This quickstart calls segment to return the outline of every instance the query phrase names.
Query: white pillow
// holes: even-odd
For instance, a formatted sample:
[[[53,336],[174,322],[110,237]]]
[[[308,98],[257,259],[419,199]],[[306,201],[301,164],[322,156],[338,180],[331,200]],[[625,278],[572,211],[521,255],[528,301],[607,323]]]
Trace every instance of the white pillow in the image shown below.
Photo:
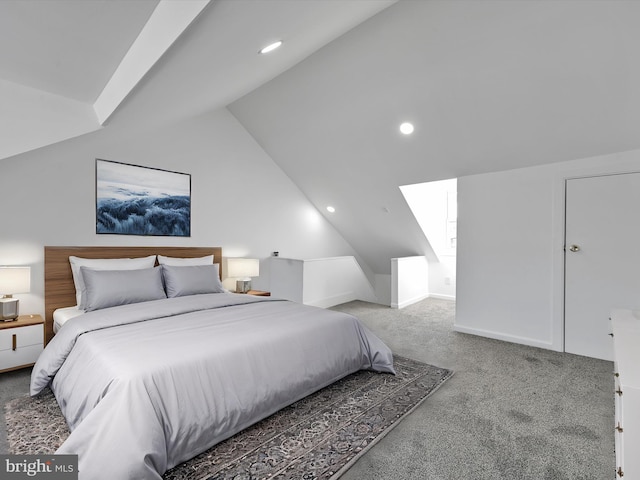
[[[76,299],[78,307],[83,310],[85,309],[85,300],[82,293],[85,287],[80,268],[83,266],[98,270],[134,270],[154,267],[156,258],[155,254],[147,257],[133,258],[105,259],[90,259],[73,256],[69,256],[76,293]]]
[[[209,265],[213,264],[214,256],[212,255],[202,257],[194,258],[184,258],[170,257],[158,255],[158,262],[160,265],[179,266]]]

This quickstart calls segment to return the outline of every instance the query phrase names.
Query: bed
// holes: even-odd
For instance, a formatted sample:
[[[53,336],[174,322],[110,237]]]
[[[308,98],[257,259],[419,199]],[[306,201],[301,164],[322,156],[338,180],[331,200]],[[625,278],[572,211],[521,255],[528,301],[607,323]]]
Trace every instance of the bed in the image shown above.
[[[359,369],[367,369],[394,374],[392,355],[388,347],[353,316],[274,298],[236,294],[225,291],[220,282],[221,249],[140,247],[45,247],[45,293],[46,327],[53,333],[53,311],[79,304],[68,257],[119,259],[163,255],[177,259],[211,255],[213,265],[168,265],[124,271],[82,267],[84,313],[70,317],[58,329],[34,367],[31,380],[32,396],[50,386],[72,433],[56,453],[79,454],[79,478],[159,479],[166,470],[187,460],[263,418]],[[124,302],[112,289],[126,285],[124,297],[141,295],[144,301]],[[160,288],[171,298],[154,297]]]

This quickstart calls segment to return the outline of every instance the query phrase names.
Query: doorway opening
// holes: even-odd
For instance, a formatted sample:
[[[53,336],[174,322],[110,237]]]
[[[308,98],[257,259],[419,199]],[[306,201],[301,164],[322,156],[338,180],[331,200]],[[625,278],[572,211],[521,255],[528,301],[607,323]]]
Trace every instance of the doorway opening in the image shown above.
[[[429,296],[437,298],[455,299],[457,235],[457,178],[402,186],[400,189],[415,218],[425,235],[437,257],[438,261],[429,263]]]

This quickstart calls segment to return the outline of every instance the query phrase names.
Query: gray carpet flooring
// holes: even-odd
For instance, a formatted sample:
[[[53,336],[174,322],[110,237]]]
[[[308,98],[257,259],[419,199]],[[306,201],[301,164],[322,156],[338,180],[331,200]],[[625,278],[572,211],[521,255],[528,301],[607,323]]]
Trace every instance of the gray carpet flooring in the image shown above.
[[[615,478],[612,363],[573,355],[548,351],[454,332],[455,303],[448,300],[428,299],[401,310],[363,302],[352,302],[334,308],[355,314],[399,355],[455,370],[454,376],[362,457],[340,480],[382,479],[473,480],[611,480]],[[0,374],[0,405],[28,392],[29,370]],[[0,415],[0,452],[8,452],[3,408]]]
[[[343,305],[338,309],[357,315],[398,354],[456,371],[453,377],[355,464],[340,480],[382,479],[549,480],[611,480],[615,479],[613,363],[545,350],[454,332],[452,328],[455,314],[454,301],[428,299],[398,311],[360,301]]]

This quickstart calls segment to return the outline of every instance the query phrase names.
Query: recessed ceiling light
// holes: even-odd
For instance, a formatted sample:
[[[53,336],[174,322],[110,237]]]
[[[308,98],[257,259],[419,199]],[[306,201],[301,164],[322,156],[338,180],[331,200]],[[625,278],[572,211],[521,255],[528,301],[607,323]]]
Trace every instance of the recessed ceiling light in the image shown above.
[[[414,132],[414,128],[413,124],[408,122],[405,122],[401,124],[399,128],[400,128],[401,133],[408,135]]]
[[[265,54],[270,52],[276,49],[281,46],[283,42],[279,40],[265,47],[260,50],[259,51],[260,54]]]
[[[333,213],[335,212],[335,208],[332,206],[327,206],[326,208],[328,212]]]

